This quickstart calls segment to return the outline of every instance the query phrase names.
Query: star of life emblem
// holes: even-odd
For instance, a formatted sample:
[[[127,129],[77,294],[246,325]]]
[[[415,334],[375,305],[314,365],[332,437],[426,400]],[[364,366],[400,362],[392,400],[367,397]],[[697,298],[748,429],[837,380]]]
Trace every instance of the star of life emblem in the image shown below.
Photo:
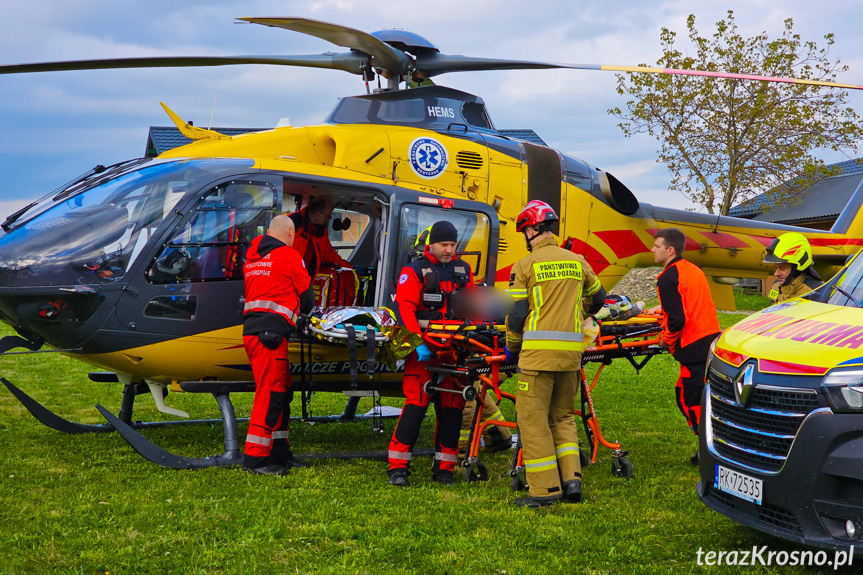
[[[433,138],[421,137],[413,140],[409,149],[409,157],[412,170],[420,177],[426,179],[433,179],[438,177],[446,168],[448,164],[448,157],[446,149],[442,144]]]

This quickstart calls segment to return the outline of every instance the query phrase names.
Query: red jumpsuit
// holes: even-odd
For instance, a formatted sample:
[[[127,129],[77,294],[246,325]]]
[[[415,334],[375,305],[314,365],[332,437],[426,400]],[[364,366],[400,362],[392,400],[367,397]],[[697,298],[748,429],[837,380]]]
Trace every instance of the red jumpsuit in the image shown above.
[[[253,240],[247,253],[244,268],[245,285],[244,326],[244,346],[249,357],[256,385],[254,400],[246,442],[243,467],[255,468],[270,464],[283,465],[292,457],[289,439],[290,402],[292,398],[290,369],[288,355],[288,338],[294,327],[299,314],[311,312],[314,302],[309,278],[299,253],[271,236],[263,235]]]
[[[306,216],[306,207],[289,215],[295,226],[296,233],[292,247],[303,257],[310,278],[315,278],[322,265],[326,264],[346,268],[352,268],[351,264],[339,255],[330,242],[327,227],[317,226],[309,221]]]
[[[441,319],[446,316],[447,306],[446,294],[473,285],[472,273],[469,265],[456,257],[449,264],[441,264],[426,245],[423,257],[402,268],[395,298],[396,310],[404,326],[414,333],[424,333],[419,324],[419,319]],[[428,362],[420,362],[414,351],[406,358],[403,385],[406,402],[390,443],[388,453],[389,473],[408,473],[413,448],[419,434],[420,427],[431,398],[423,390],[424,384],[433,378],[427,368],[438,361],[434,358]],[[464,399],[461,394],[449,393],[439,393],[434,396],[434,406],[436,415],[435,444],[435,457],[432,470],[433,477],[452,473],[457,463],[458,445]],[[424,281],[428,276],[428,270],[432,270],[438,279],[440,292],[444,294],[442,307],[436,311],[431,310],[423,303]],[[448,375],[437,382],[439,387],[456,388]],[[425,342],[434,351],[441,348],[432,343]]]

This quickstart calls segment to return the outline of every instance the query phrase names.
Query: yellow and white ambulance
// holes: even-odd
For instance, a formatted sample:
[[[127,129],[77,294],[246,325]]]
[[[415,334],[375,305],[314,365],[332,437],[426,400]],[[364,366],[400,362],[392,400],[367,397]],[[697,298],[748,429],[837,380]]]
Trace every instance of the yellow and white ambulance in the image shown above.
[[[714,345],[709,362],[700,433],[700,480],[697,496],[711,509],[755,529],[808,545],[835,548],[859,547],[863,532],[863,257],[856,257],[827,283],[809,294],[766,308],[726,330]]]

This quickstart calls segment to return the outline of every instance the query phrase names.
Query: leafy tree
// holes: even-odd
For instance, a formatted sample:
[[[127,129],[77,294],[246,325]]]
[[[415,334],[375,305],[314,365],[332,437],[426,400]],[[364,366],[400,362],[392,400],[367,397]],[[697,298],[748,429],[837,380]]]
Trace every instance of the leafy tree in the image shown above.
[[[776,205],[792,204],[796,193],[831,172],[812,153],[817,150],[854,151],[863,131],[859,116],[847,104],[847,90],[801,84],[675,75],[638,73],[618,76],[618,93],[633,98],[627,102],[628,115],[616,107],[608,111],[622,120],[619,125],[627,137],[640,132],[649,134],[660,141],[659,160],[666,164],[672,175],[671,187],[712,213],[725,214],[733,206],[765,190]],[[834,43],[833,33],[825,36],[826,48],[818,48],[814,42],[804,42],[793,31],[793,20],[785,19],[782,37],[770,40],[765,32],[751,38],[741,37],[731,10],[718,24],[712,39],[701,37],[695,26],[695,15],[688,16],[687,25],[695,56],[684,55],[675,45],[676,33],[663,27],[660,36],[663,54],[656,64],[660,67],[834,82],[847,67],[828,58],[829,47]]]

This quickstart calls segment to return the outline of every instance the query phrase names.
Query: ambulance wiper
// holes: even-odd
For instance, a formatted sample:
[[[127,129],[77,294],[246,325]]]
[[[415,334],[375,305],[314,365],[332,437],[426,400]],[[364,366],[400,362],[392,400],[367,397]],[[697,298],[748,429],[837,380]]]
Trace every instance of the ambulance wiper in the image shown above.
[[[837,285],[831,286],[838,291],[847,298],[854,303],[857,308],[863,308],[863,305],[852,295]]]

